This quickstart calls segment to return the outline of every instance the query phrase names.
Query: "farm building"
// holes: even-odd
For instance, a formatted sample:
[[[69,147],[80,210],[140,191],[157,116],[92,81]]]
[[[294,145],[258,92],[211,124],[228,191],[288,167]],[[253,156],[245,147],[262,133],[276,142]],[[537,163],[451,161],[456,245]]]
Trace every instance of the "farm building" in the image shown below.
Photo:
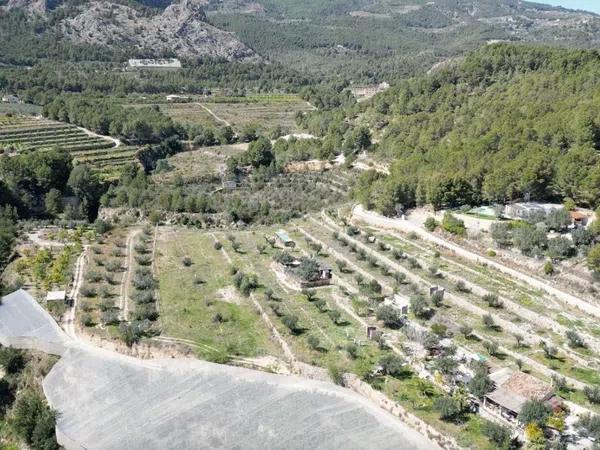
[[[545,217],[554,210],[562,209],[565,207],[560,204],[543,203],[531,202],[520,202],[507,205],[506,206],[502,215],[509,219],[513,219],[517,220],[522,219],[526,219],[534,215],[539,215]]]
[[[281,229],[275,232],[275,236],[278,242],[285,247],[295,247],[295,243],[290,237],[286,231]]]
[[[5,103],[16,104],[21,102],[18,96],[14,95],[6,95],[2,97],[2,103]]]
[[[178,69],[182,67],[181,62],[178,59],[172,58],[168,59],[128,59],[128,69],[142,69],[146,68],[155,69]]]
[[[189,101],[192,99],[188,96],[184,96],[182,95],[170,94],[172,95],[168,95],[165,97],[167,101],[172,102],[184,102]]]
[[[530,375],[523,372],[516,372],[509,368],[503,368],[491,374],[490,379],[495,383],[495,389],[489,393],[484,397],[483,406],[488,410],[496,414],[509,421],[514,421],[517,417],[525,403],[529,400],[536,400],[544,402],[554,410],[559,410],[562,406],[562,402],[560,398],[556,396],[553,388],[548,384]]]
[[[57,290],[55,291],[49,291],[47,294],[46,298],[46,302],[65,302],[66,300],[66,291],[64,290]]]

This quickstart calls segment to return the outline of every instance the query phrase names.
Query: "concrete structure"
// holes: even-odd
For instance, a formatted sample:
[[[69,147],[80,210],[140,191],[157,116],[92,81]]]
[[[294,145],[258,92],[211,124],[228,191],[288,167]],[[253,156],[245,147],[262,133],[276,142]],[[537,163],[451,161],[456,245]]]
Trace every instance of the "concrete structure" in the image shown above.
[[[531,202],[518,202],[507,205],[504,210],[503,216],[510,219],[521,220],[525,220],[534,215],[538,215],[543,218],[544,218],[554,210],[565,209],[562,204],[543,203]]]
[[[290,237],[286,231],[282,229],[279,230],[275,232],[275,236],[278,242],[285,247],[289,247],[291,248],[295,247],[295,243]]]
[[[55,291],[49,291],[47,294],[46,298],[46,302],[65,302],[66,300],[66,291],[64,290],[57,290]]]
[[[147,68],[154,69],[178,69],[182,67],[181,62],[175,58],[169,59],[128,59],[128,68],[133,69],[143,69]]]
[[[397,294],[393,294],[393,296],[389,297],[384,300],[384,304],[389,305],[397,309],[402,315],[407,315],[409,311],[410,301],[408,297]]]
[[[530,400],[538,400],[546,403],[554,410],[559,409],[562,404],[561,400],[555,396],[554,389],[548,384],[528,374],[508,368],[503,368],[491,374],[490,379],[495,383],[495,389],[489,393],[484,397],[483,406],[489,410],[499,415],[503,418],[509,421],[515,421],[525,403]]]
[[[172,94],[166,96],[166,100],[172,102],[184,102],[189,101],[192,99],[188,96],[187,96]]]

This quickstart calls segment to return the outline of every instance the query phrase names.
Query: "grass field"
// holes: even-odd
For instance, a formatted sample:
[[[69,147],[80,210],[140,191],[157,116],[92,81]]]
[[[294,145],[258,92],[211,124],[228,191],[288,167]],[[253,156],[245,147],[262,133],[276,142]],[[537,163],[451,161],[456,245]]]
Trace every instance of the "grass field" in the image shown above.
[[[206,147],[187,152],[179,153],[168,158],[170,169],[153,175],[153,179],[159,183],[172,183],[177,177],[181,177],[185,183],[193,182],[197,178],[213,174],[218,174],[225,164],[228,157],[239,154],[245,150],[246,144],[239,144],[235,145]]]
[[[184,230],[179,230],[175,233],[166,230],[161,232],[159,236],[156,266],[159,282],[161,322],[164,335],[194,341],[198,346],[199,357],[220,362],[230,356],[246,356],[279,355],[280,351],[269,336],[269,331],[247,298],[238,293],[232,285],[228,262],[222,253],[214,250],[214,240],[210,234]],[[184,256],[190,257],[192,264],[188,267],[183,265],[182,260]]]
[[[301,131],[296,125],[295,120],[295,114],[299,112],[305,112],[314,109],[308,104],[299,98],[293,99],[258,101],[248,101],[242,98],[239,102],[226,101],[218,102],[203,102],[204,106],[208,108],[218,117],[230,123],[236,131],[240,131],[244,126],[253,125],[257,127],[260,133],[268,134],[279,126],[286,133],[297,133]]]

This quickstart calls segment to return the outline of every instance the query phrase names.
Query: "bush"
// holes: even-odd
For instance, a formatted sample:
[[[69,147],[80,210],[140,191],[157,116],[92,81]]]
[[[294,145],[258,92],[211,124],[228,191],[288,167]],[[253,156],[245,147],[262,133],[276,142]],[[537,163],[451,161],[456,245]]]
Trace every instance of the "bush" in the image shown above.
[[[556,259],[565,259],[570,257],[574,255],[574,250],[573,246],[572,241],[565,237],[561,236],[555,238],[547,240],[547,254],[549,258]]]
[[[434,408],[438,411],[442,420],[448,421],[452,421],[457,419],[462,413],[462,408],[458,401],[451,397],[447,396],[445,397],[441,397],[435,400],[434,404]]]
[[[600,387],[598,386],[588,386],[584,387],[583,392],[588,401],[593,404],[600,404]]]
[[[545,426],[547,420],[551,414],[551,410],[544,402],[537,400],[528,400],[522,407],[521,411],[518,416],[519,422],[524,425],[532,424],[532,423],[542,428]]]
[[[150,255],[139,255],[135,257],[136,263],[142,266],[150,266],[152,263],[152,259]]]
[[[543,267],[544,274],[550,276],[548,275],[552,275],[554,272],[554,267],[551,261],[546,261]]]
[[[482,429],[484,434],[491,443],[496,444],[500,448],[507,448],[509,443],[511,439],[511,430],[508,428],[499,424],[484,419],[484,423]]]
[[[151,275],[135,275],[132,281],[132,285],[139,290],[151,290],[155,289],[156,285],[156,281],[154,279]]]
[[[27,390],[18,396],[13,409],[12,420],[13,428],[18,435],[34,450],[54,450],[59,448],[55,435],[56,419],[56,414],[48,405],[45,399],[40,393],[31,390]]]
[[[459,279],[456,283],[456,287],[459,292],[466,293],[470,293],[471,291],[471,289],[467,287],[464,281],[460,280]]]
[[[289,314],[282,317],[282,322],[292,333],[296,333],[298,330],[298,324],[299,320],[297,316]]]
[[[320,342],[318,337],[314,335],[310,335],[307,339],[307,342],[310,348],[314,350],[316,350],[319,348]]]
[[[457,218],[449,212],[445,212],[441,225],[444,230],[452,234],[460,236],[466,236],[466,228],[463,221]]]
[[[107,271],[111,273],[114,273],[120,271],[122,267],[121,262],[115,259],[111,259],[106,262],[104,266]]]
[[[22,351],[11,347],[0,347],[0,364],[6,373],[10,375],[15,374],[21,371],[25,366],[26,361],[24,355]]]
[[[433,217],[429,217],[425,220],[424,225],[425,229],[430,232],[432,232],[437,228],[438,224],[438,222]]]
[[[400,313],[395,308],[390,305],[382,305],[377,309],[376,316],[377,320],[382,320],[385,326],[393,329],[397,329],[403,326],[403,319]]]
[[[98,294],[97,293],[94,287],[90,286],[91,285],[84,284],[80,289],[80,291],[81,295],[88,298],[94,297]]]
[[[190,257],[188,256],[184,256],[182,259],[182,264],[186,267],[188,267],[192,265],[192,261]]]
[[[389,354],[384,356],[379,360],[379,364],[382,368],[385,374],[398,378],[408,373],[409,371],[404,360],[399,356],[395,354]]]
[[[586,344],[582,337],[576,332],[572,330],[567,330],[565,334],[570,346],[574,348],[582,348],[586,347]]]
[[[215,242],[213,247],[214,247],[215,250],[220,251],[222,249],[222,245],[219,241]]]
[[[486,294],[482,297],[483,301],[487,303],[489,307],[496,308],[501,308],[503,307],[503,303],[496,294],[489,293],[487,294]]]
[[[99,271],[91,270],[86,273],[85,279],[90,282],[95,283],[100,281],[103,279],[103,275]]]

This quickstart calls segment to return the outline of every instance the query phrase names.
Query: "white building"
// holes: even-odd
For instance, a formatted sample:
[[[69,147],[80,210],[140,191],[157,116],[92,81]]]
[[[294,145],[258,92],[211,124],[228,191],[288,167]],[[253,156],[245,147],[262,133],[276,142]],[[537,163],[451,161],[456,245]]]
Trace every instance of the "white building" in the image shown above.
[[[132,69],[154,68],[169,69],[178,69],[182,67],[180,60],[173,58],[168,59],[128,59],[128,67]]]
[[[2,97],[2,103],[6,103],[17,104],[21,102],[18,96],[9,94]]]

